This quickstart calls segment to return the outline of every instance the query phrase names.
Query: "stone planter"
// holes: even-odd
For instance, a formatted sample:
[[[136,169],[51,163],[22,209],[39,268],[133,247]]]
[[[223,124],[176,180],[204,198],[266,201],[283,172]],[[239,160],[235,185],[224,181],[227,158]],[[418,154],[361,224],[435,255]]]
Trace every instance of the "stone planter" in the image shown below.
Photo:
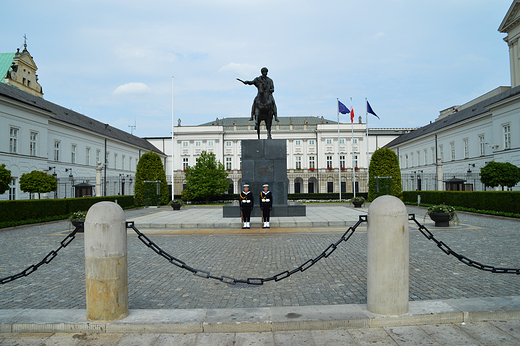
[[[435,226],[438,227],[449,227],[449,222],[451,217],[449,213],[430,213],[429,215],[431,220],[435,222]]]
[[[73,226],[78,230],[76,231],[81,233],[84,232],[84,225],[85,219],[71,219],[71,222]]]
[[[179,203],[172,203],[171,206],[173,210],[180,210],[181,206],[181,204]]]
[[[364,204],[364,201],[352,201],[353,204],[355,208],[359,208],[363,206],[362,205]]]

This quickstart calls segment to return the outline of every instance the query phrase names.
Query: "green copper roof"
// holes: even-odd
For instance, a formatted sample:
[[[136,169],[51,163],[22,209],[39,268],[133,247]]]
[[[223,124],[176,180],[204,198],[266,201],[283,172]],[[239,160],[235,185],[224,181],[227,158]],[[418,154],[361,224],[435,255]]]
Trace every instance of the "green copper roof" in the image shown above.
[[[0,82],[3,83],[6,76],[8,70],[11,65],[13,60],[15,56],[15,53],[0,53]]]

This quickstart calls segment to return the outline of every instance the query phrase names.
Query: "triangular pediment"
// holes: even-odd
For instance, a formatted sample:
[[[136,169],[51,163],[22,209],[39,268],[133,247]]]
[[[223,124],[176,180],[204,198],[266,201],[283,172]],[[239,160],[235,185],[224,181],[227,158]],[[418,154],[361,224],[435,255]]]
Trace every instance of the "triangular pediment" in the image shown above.
[[[502,22],[498,30],[500,32],[504,33],[508,33],[510,32],[516,27],[520,24],[520,1],[518,0],[514,0]]]

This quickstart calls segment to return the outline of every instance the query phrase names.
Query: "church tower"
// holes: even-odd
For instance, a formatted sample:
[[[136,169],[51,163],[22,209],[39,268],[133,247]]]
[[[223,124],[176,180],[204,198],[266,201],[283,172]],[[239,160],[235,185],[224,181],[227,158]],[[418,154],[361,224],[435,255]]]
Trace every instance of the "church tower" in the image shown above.
[[[0,60],[3,60],[4,64],[4,69],[0,69],[0,73],[4,74],[0,77],[0,81],[6,84],[11,85],[19,89],[27,92],[33,95],[43,98],[43,93],[41,85],[38,82],[38,77],[36,73],[37,67],[31,55],[27,50],[27,44],[24,42],[24,48],[21,53],[19,48],[15,54],[11,53],[1,54]],[[6,66],[5,65],[10,63],[10,65]]]

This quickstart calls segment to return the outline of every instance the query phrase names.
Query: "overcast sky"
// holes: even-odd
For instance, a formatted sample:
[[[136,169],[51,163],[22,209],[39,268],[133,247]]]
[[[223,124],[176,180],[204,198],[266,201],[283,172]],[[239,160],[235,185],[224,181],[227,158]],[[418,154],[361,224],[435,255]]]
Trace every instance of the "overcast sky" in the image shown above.
[[[26,0],[22,8],[12,6],[10,15],[1,16],[0,52],[13,52],[24,44],[23,34],[27,35],[28,48],[38,67],[39,81],[43,88],[45,99],[130,132],[129,125],[136,124],[135,136],[170,136],[172,112],[172,75],[174,79],[174,117],[182,119],[182,125],[195,125],[225,117],[248,117],[256,91],[256,87],[243,85],[236,78],[251,80],[260,75],[260,67],[267,66],[275,87],[275,98],[280,116],[321,116],[333,120],[337,119],[336,97],[349,107],[352,96],[355,114],[365,116],[365,97],[382,120],[370,117],[369,127],[419,127],[436,118],[440,110],[466,102],[499,86],[510,85],[508,47],[497,30],[513,0],[344,0],[340,1],[276,0],[106,1],[56,1]],[[340,121],[350,121],[344,116]]]

